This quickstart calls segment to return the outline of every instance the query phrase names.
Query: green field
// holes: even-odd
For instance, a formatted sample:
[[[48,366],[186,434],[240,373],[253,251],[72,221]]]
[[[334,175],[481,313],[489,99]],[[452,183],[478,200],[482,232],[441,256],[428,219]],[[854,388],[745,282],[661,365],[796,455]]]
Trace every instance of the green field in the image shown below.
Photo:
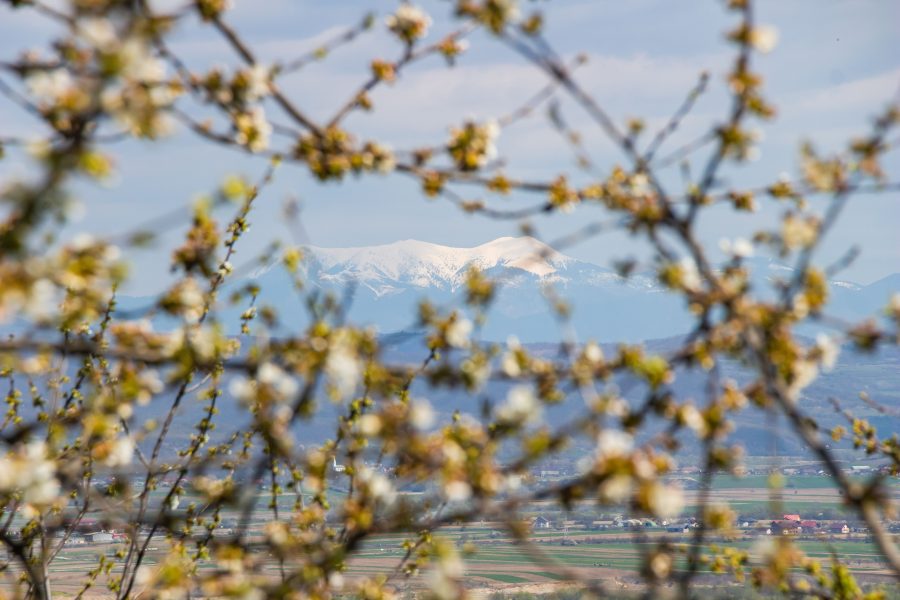
[[[528,581],[527,579],[520,577],[510,575],[493,573],[479,573],[479,576],[504,583],[519,583]]]

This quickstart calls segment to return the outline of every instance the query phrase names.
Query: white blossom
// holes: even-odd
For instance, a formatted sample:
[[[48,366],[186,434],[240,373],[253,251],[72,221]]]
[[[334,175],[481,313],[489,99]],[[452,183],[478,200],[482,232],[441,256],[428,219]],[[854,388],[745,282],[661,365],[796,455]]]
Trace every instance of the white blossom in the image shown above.
[[[38,99],[50,103],[56,103],[74,89],[74,82],[70,74],[66,69],[58,68],[58,69],[38,71],[28,76],[26,80],[26,84],[30,92]]]
[[[599,487],[599,493],[602,500],[608,503],[615,504],[620,504],[626,501],[631,494],[633,485],[631,477],[625,474],[615,474],[605,479]]]
[[[63,295],[59,289],[49,280],[45,278],[41,278],[34,282],[30,290],[29,300],[24,307],[26,315],[35,321],[42,322],[49,320],[56,312],[62,300]]]
[[[396,157],[391,147],[384,145],[380,147],[381,152],[376,163],[376,167],[379,174],[391,174],[396,168]]]
[[[515,378],[521,375],[522,371],[517,357],[518,353],[521,349],[521,342],[516,336],[510,335],[507,339],[506,343],[508,351],[504,353],[501,359],[501,369],[509,378]]]
[[[270,362],[266,362],[259,367],[257,373],[257,377],[259,382],[269,387],[279,400],[287,400],[293,397],[297,392],[299,388],[299,384],[293,377],[278,366]]]
[[[204,312],[206,304],[204,294],[198,282],[193,278],[187,278],[179,283],[173,291],[172,298],[177,305],[177,309],[186,322],[193,324],[198,323]]]
[[[97,239],[89,233],[83,232],[75,235],[69,246],[73,251],[82,252],[90,249],[97,244]]]
[[[433,426],[435,419],[435,413],[433,408],[428,400],[422,399],[418,399],[411,402],[409,410],[409,420],[413,427],[420,431],[426,430]]]
[[[498,154],[496,145],[496,141],[500,134],[501,129],[498,122],[494,119],[489,120],[483,125],[482,130],[486,139],[485,158],[489,161],[495,158]]]
[[[829,372],[833,370],[836,364],[840,351],[840,346],[835,342],[833,338],[825,334],[821,333],[816,336],[816,347],[819,352],[823,372]]]
[[[602,350],[598,344],[594,342],[590,342],[585,345],[583,352],[585,359],[592,363],[599,363],[603,361],[604,357]]]
[[[505,375],[511,378],[518,378],[521,374],[521,368],[516,355],[511,352],[505,352],[501,359],[501,369]]]
[[[338,572],[331,572],[328,577],[328,583],[330,588],[334,591],[339,592],[343,590],[345,583],[344,578],[342,574]]]
[[[431,17],[419,7],[409,4],[403,4],[397,8],[394,14],[386,17],[385,23],[390,30],[400,38],[410,42],[414,41],[425,36],[432,23]]]
[[[454,480],[445,484],[443,490],[445,498],[449,501],[454,502],[464,502],[471,498],[472,492],[472,488],[467,482],[460,480]]]
[[[701,278],[696,264],[692,258],[688,257],[683,257],[679,263],[682,285],[686,290],[696,292],[701,288]]]
[[[35,441],[27,444],[18,446],[12,453],[0,459],[0,493],[21,492],[23,501],[28,504],[39,505],[51,504],[60,495],[60,483],[56,476],[56,465],[54,461],[49,459],[47,447],[43,441]]]
[[[720,240],[719,245],[720,249],[726,254],[738,258],[751,258],[754,254],[754,248],[751,242],[744,238],[737,238],[733,240],[725,238]]]
[[[456,442],[448,440],[441,447],[444,458],[447,464],[451,466],[460,465],[464,463],[466,459],[466,453]]]
[[[458,581],[464,574],[465,568],[462,562],[456,553],[446,556],[441,556],[434,566],[428,577],[428,584],[430,596],[438,600],[455,600],[461,597]]]
[[[652,191],[649,179],[645,173],[638,173],[631,178],[630,185],[632,193],[638,195],[644,195],[648,194]]]
[[[241,113],[235,117],[235,123],[237,130],[235,141],[240,145],[245,146],[252,152],[260,152],[268,148],[272,129],[266,117],[265,112],[261,106],[255,106],[245,112]]]
[[[216,344],[218,337],[217,332],[211,327],[207,326],[205,327],[195,327],[191,329],[188,338],[191,348],[200,360],[209,361],[214,357],[216,349]]]
[[[99,17],[82,19],[78,24],[77,31],[82,38],[94,47],[101,50],[108,50],[116,44],[118,35],[113,25],[108,19]]]
[[[778,43],[778,32],[775,27],[765,25],[754,27],[750,33],[749,43],[757,50],[762,53],[767,53],[772,51]]]
[[[818,369],[817,365],[814,361],[806,360],[798,360],[794,362],[793,375],[793,380],[788,390],[789,399],[795,401],[799,398],[800,392],[811,384],[818,377]]]
[[[506,400],[497,410],[497,416],[499,421],[509,424],[517,424],[538,421],[542,413],[542,407],[535,395],[531,387],[522,385],[513,387],[508,393]]]
[[[122,45],[119,54],[123,64],[123,76],[131,80],[146,83],[159,83],[165,78],[165,63],[154,56],[150,47],[145,41],[132,38]]]
[[[119,467],[131,464],[135,449],[135,441],[129,436],[123,436],[113,441],[108,453],[102,460],[103,464],[109,467]]]
[[[137,396],[138,404],[145,405],[149,402],[153,395],[161,393],[165,386],[159,375],[158,370],[146,368],[138,375],[138,381],[141,388]]]
[[[896,313],[900,313],[900,293],[893,293],[890,299],[889,306],[889,311]]]
[[[489,361],[485,360],[477,360],[467,359],[461,363],[461,370],[471,378],[471,385],[475,388],[481,388],[489,378],[491,373],[491,365]]]
[[[799,319],[805,318],[809,313],[809,303],[805,293],[798,293],[793,296],[791,306],[794,316]]]
[[[365,484],[369,494],[376,500],[387,506],[391,505],[395,502],[397,494],[396,490],[390,480],[380,472],[364,466],[360,468],[357,476],[358,480]]]
[[[247,405],[251,404],[256,397],[257,391],[256,382],[241,376],[233,378],[229,385],[229,393],[237,400]]]
[[[462,170],[474,170],[483,167],[497,156],[496,140],[500,132],[500,127],[497,121],[490,120],[480,125],[472,121],[467,121],[462,128],[451,128],[451,138],[449,149],[451,155]]]
[[[666,485],[658,482],[651,483],[647,495],[647,501],[648,507],[653,514],[662,518],[672,518],[678,516],[684,508],[685,501],[682,490],[678,487]]]
[[[523,480],[522,475],[516,474],[509,474],[503,478],[500,489],[506,492],[516,492],[522,488]]]
[[[247,85],[245,93],[247,100],[251,102],[255,102],[269,95],[271,91],[270,88],[271,75],[272,71],[271,67],[259,64],[255,64],[244,72],[244,77]]]
[[[818,223],[813,219],[803,219],[793,215],[788,215],[784,220],[782,224],[782,237],[784,245],[789,249],[805,248],[814,244],[818,236]]]
[[[705,436],[708,431],[708,426],[706,421],[698,409],[692,404],[686,404],[681,408],[680,415],[686,426],[693,430],[698,436]]]
[[[353,350],[345,342],[341,341],[329,350],[325,366],[325,372],[331,385],[337,393],[339,399],[345,399],[353,394],[363,374],[363,366]]]
[[[473,323],[464,317],[456,317],[448,326],[446,332],[446,337],[447,343],[456,348],[467,348],[470,342],[469,337],[473,329]]]
[[[381,418],[379,416],[372,414],[365,414],[360,416],[356,423],[356,430],[363,436],[369,438],[378,435],[382,428]]]
[[[775,557],[779,549],[778,545],[772,537],[760,537],[750,546],[750,555],[754,562],[759,563],[767,563]]]
[[[607,458],[624,456],[630,453],[634,447],[634,439],[632,435],[615,429],[604,429],[597,437],[596,453],[599,458]]]

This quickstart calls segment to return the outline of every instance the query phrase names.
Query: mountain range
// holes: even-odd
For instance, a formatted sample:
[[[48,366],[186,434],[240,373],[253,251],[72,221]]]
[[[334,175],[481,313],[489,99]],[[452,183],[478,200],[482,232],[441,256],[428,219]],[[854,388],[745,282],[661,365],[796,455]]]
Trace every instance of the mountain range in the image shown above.
[[[692,322],[683,300],[660,285],[653,273],[638,273],[624,279],[611,269],[564,255],[532,237],[503,237],[472,248],[456,248],[415,240],[407,240],[379,246],[347,248],[305,247],[304,279],[309,287],[344,295],[352,289],[348,315],[354,323],[374,325],[381,333],[414,329],[417,304],[424,299],[448,308],[462,307],[467,269],[475,265],[499,285],[481,336],[499,341],[514,334],[524,341],[550,341],[560,339],[560,326],[554,316],[544,290],[549,286],[572,306],[572,323],[583,340],[614,341],[636,341],[673,336],[687,332]],[[831,281],[830,315],[847,319],[858,319],[878,313],[900,287],[900,274],[895,274],[866,286],[844,281]],[[281,268],[271,266],[252,275],[262,287],[261,301],[275,306],[288,326],[296,326],[306,321],[303,305],[291,291],[291,281]],[[773,293],[772,281],[791,277],[792,269],[773,260],[758,258],[749,260],[753,293],[764,297]]]

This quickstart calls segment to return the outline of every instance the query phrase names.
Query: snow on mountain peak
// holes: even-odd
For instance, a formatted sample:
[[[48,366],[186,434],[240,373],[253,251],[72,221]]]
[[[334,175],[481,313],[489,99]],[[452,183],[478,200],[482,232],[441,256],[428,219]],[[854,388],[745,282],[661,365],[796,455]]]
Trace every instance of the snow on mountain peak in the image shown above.
[[[338,281],[355,280],[368,285],[383,285],[393,281],[424,287],[449,284],[452,288],[462,282],[468,267],[473,266],[483,269],[502,267],[519,269],[541,278],[553,275],[575,260],[554,251],[550,246],[530,237],[503,237],[472,248],[451,247],[415,240],[406,240],[378,246],[342,248],[308,247],[308,253],[319,266],[322,278]]]

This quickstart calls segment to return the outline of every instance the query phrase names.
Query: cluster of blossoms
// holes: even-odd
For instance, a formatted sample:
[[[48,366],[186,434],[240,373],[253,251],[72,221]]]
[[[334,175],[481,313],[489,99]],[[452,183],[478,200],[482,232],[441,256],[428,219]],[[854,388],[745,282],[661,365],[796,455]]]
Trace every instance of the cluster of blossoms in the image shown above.
[[[271,94],[271,85],[274,71],[272,67],[261,64],[256,64],[245,69],[238,70],[229,79],[221,70],[213,69],[207,73],[200,84],[211,99],[221,105],[228,106],[247,106],[259,102]]]
[[[312,134],[304,135],[295,146],[293,152],[294,157],[306,163],[312,173],[320,180],[339,180],[349,173],[359,174],[364,173],[390,173],[396,166],[395,156],[389,147],[373,142],[367,142],[359,146],[347,132],[336,127],[327,129],[322,136]]]
[[[279,404],[292,400],[298,391],[299,385],[294,377],[287,373],[280,367],[270,362],[266,362],[258,367],[256,379],[248,379],[240,375],[231,381],[229,390],[232,396],[248,406],[254,406],[258,403],[272,403]]]
[[[123,436],[108,440],[95,445],[92,451],[92,456],[106,466],[113,468],[124,467],[130,465],[132,461],[135,449],[135,442],[130,436]]]
[[[670,262],[666,263],[659,269],[658,276],[661,283],[673,289],[696,293],[700,291],[702,287],[703,281],[694,259],[688,256],[682,257],[678,262]]]
[[[671,458],[664,454],[655,454],[634,448],[634,439],[629,433],[606,428],[597,437],[594,456],[582,462],[581,468],[599,480],[598,497],[603,503],[620,504],[630,499],[636,511],[667,519],[678,516],[684,508],[683,492],[678,487],[662,483],[659,478],[673,468]]]
[[[18,446],[5,456],[0,457],[0,494],[21,494],[22,502],[32,505],[47,505],[55,502],[61,491],[61,486],[57,476],[57,465],[54,458],[50,456],[45,443],[36,441]]]
[[[85,91],[80,88],[68,70],[63,68],[57,68],[49,70],[38,70],[27,77],[26,82],[28,90],[37,101],[39,105],[45,109],[56,107],[72,111],[80,111],[88,106],[89,98]]]
[[[819,222],[817,217],[811,215],[803,217],[791,213],[786,216],[782,222],[782,230],[781,237],[785,250],[793,250],[811,247],[816,242],[818,235]]]
[[[269,146],[272,127],[268,121],[264,109],[260,106],[255,106],[246,110],[235,113],[234,124],[236,131],[235,139],[236,143],[256,153],[266,150]]]
[[[205,313],[207,300],[205,294],[197,280],[191,276],[178,281],[160,301],[160,306],[169,313],[181,317],[186,323],[193,324],[198,323]]]
[[[752,258],[755,252],[752,242],[744,238],[737,238],[733,240],[724,238],[720,240],[719,247],[728,256],[739,259]]]
[[[143,137],[156,137],[171,132],[172,125],[165,109],[169,108],[181,91],[180,85],[166,80],[166,71],[164,63],[154,55],[150,39],[135,26],[135,30],[123,33],[118,31],[110,20],[102,17],[80,19],[76,26],[76,34],[91,46],[96,55],[96,59],[106,80],[101,96],[102,107],[133,135]]]
[[[386,18],[385,22],[390,31],[407,44],[411,44],[424,37],[432,23],[431,18],[421,9],[410,4],[402,4],[394,13]]]
[[[23,314],[39,323],[47,323],[57,316],[57,311],[62,299],[62,292],[49,278],[41,277],[35,278],[26,271],[21,270],[17,265],[0,263],[0,276],[5,284],[0,291],[0,322],[5,322],[15,315]]]
[[[540,422],[542,418],[542,406],[530,387],[520,385],[514,387],[510,390],[504,403],[496,411],[498,422],[509,425],[515,425]]]
[[[232,0],[197,0],[196,5],[197,9],[203,19],[207,21],[220,17],[225,12],[233,8],[233,4]]]
[[[483,0],[479,1],[469,0],[458,0],[456,10],[458,15],[470,17],[482,23],[494,33],[499,34],[505,29],[507,25],[516,21],[519,17],[520,13],[517,0]]]
[[[105,119],[113,119],[121,133],[152,139],[167,134],[173,128],[169,112],[182,87],[177,81],[167,79],[165,65],[154,53],[151,30],[140,17],[118,19],[90,11],[78,11],[68,21],[68,35],[58,40],[54,47],[55,57],[44,58],[35,53],[27,53],[17,65],[29,94],[24,99],[60,137],[78,141],[68,151],[46,139],[30,144],[34,156],[53,169],[71,170],[104,180],[112,173],[112,160],[93,145]],[[66,327],[78,327],[77,321],[88,320],[92,311],[88,305],[91,293],[80,293],[73,303],[83,305],[72,309],[83,313],[64,323]],[[68,195],[49,193],[42,196],[65,211]]]
[[[825,334],[818,334],[814,345],[807,352],[805,357],[800,357],[794,361],[791,376],[789,390],[790,398],[796,402],[799,398],[802,391],[816,380],[820,370],[828,373],[834,369],[840,352],[840,347],[833,338]]]
[[[444,334],[446,341],[451,347],[463,349],[468,347],[470,343],[470,336],[473,330],[473,324],[469,319],[457,314],[448,321]]]
[[[335,402],[345,400],[351,397],[361,383],[364,366],[353,342],[351,333],[344,330],[335,333],[331,339],[327,351],[327,357],[324,370],[330,384]]]
[[[80,235],[50,256],[32,259],[26,262],[12,261],[0,261],[0,276],[4,284],[0,287],[0,322],[20,312],[42,324],[55,323],[67,329],[78,330],[84,329],[104,312],[111,298],[113,288],[126,276],[126,268],[121,259],[119,248],[87,235]]]
[[[475,171],[482,168],[497,156],[497,150],[495,142],[500,132],[499,126],[494,120],[483,124],[479,124],[468,120],[462,127],[451,129],[451,139],[448,144],[447,149],[457,168],[464,172]]]
[[[263,152],[269,147],[272,128],[261,102],[272,93],[273,68],[262,64],[255,64],[247,68],[239,70],[229,78],[219,69],[210,70],[198,84],[210,100],[227,110],[233,125],[235,143],[255,153]]]

